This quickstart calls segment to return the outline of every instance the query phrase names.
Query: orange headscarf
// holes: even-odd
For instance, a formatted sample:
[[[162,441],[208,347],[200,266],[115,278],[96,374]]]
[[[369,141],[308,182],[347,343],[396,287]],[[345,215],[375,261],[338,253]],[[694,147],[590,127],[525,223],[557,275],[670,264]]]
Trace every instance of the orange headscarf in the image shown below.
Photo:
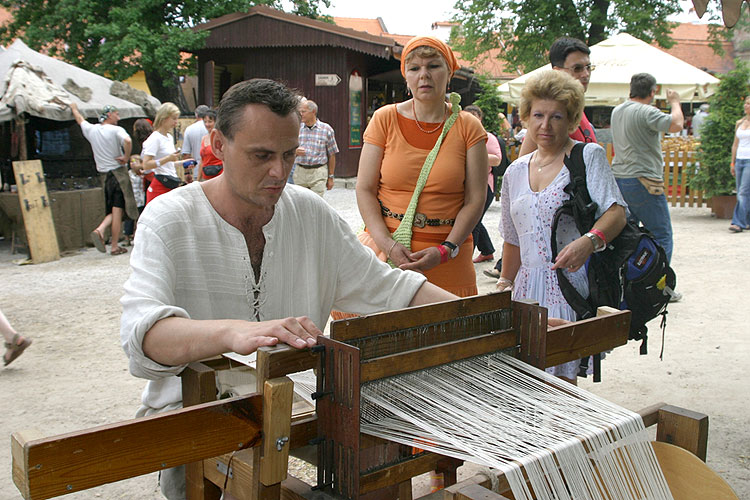
[[[446,62],[452,76],[460,67],[456,58],[451,49],[442,41],[437,38],[430,36],[417,36],[408,41],[401,54],[401,62],[400,67],[402,75],[405,77],[405,62],[409,53],[420,46],[427,46],[432,47],[435,49],[442,55]]]

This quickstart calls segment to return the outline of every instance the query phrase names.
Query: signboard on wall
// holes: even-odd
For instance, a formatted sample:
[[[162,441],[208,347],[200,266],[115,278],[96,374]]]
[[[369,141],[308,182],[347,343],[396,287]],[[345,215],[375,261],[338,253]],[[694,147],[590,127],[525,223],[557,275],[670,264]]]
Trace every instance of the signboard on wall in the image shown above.
[[[315,86],[337,86],[341,82],[341,78],[336,74],[315,74]]]

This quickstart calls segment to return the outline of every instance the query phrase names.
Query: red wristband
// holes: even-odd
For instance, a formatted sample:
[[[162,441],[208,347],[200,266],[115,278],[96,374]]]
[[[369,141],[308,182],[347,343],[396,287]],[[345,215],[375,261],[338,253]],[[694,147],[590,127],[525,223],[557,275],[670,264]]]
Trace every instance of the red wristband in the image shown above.
[[[602,241],[605,247],[607,245],[607,241],[603,232],[597,229],[593,228],[589,230],[589,232],[595,235],[602,240]]]
[[[441,263],[441,264],[444,263],[448,262],[449,258],[449,254],[447,249],[442,245],[437,245],[437,249],[439,250],[441,258],[440,257]]]

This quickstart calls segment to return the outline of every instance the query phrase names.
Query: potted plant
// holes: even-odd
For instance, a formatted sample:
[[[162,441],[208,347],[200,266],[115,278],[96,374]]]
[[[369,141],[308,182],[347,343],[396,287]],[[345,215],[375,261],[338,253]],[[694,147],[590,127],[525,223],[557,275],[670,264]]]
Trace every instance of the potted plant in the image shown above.
[[[689,179],[689,186],[694,189],[702,190],[704,198],[710,198],[713,212],[720,218],[731,218],[736,200],[735,192],[736,184],[730,170],[731,150],[734,139],[736,121],[744,115],[743,103],[745,98],[750,92],[748,81],[750,77],[750,69],[742,62],[737,60],[735,69],[722,77],[717,91],[709,100],[710,107],[709,114],[701,129],[700,143],[698,147],[697,159],[700,166]]]

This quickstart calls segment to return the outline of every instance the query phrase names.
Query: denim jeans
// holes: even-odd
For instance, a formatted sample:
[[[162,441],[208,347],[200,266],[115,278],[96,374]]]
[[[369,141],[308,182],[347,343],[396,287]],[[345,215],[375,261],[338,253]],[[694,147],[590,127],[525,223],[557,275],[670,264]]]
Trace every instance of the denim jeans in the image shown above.
[[[638,178],[616,178],[617,183],[624,198],[628,205],[631,220],[636,223],[641,222],[646,229],[652,233],[655,239],[665,250],[668,260],[671,261],[673,246],[673,237],[671,221],[667,201],[665,195],[652,195],[641,183]]]
[[[732,224],[736,225],[744,229],[750,229],[750,159],[736,159],[735,165],[737,200],[732,219]]]

